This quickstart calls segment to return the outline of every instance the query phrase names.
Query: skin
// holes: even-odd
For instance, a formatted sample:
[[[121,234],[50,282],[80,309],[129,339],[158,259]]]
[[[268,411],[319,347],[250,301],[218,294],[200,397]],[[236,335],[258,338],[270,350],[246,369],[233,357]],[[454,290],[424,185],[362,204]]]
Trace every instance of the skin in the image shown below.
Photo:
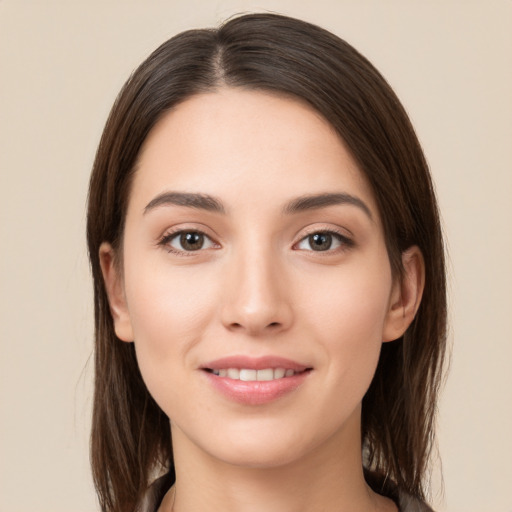
[[[415,316],[423,287],[423,262],[417,247],[403,254],[405,277],[400,281],[392,276],[379,214],[371,188],[346,148],[329,124],[308,106],[296,100],[260,92],[223,88],[215,92],[194,96],[166,114],[149,135],[141,151],[129,201],[123,245],[123,272],[111,247],[105,243],[99,252],[118,338],[135,344],[140,370],[151,394],[169,417],[177,476],[176,485],[168,494],[159,510],[181,512],[201,510],[293,512],[397,510],[391,501],[373,493],[365,483],[362,471],[360,431],[361,401],[373,377],[382,343],[399,338]],[[298,388],[272,402],[258,405],[235,403],[212,387],[202,367],[208,361],[232,355],[278,355],[313,368]],[[157,196],[170,192],[209,194],[222,203],[224,213],[169,203],[146,209]],[[282,211],[290,202],[309,194],[343,193],[362,201],[367,209],[352,203],[336,204],[291,213]],[[174,232],[199,230],[205,234],[203,249],[186,252]],[[336,231],[330,250],[313,250],[310,234]]]

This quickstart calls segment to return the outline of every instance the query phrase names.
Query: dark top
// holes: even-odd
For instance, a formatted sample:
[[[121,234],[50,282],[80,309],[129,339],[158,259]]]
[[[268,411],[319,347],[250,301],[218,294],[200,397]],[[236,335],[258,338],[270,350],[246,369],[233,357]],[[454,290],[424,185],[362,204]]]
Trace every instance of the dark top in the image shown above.
[[[174,474],[167,474],[156,480],[149,488],[141,508],[141,512],[157,512],[164,496],[174,482]],[[393,500],[396,504],[400,512],[434,512],[429,506],[422,501],[401,491],[397,488],[388,485],[383,491],[379,491],[379,493]]]

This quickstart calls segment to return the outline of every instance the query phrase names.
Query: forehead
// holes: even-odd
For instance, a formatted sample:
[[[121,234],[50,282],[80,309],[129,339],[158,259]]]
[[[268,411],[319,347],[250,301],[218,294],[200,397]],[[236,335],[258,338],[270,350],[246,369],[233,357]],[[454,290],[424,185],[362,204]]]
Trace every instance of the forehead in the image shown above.
[[[215,92],[193,96],[164,115],[148,136],[140,153],[132,189],[132,199],[142,207],[155,195],[168,189],[189,192],[200,192],[235,201],[242,200],[246,204],[262,207],[262,200],[266,203],[283,201],[283,194],[290,196],[331,192],[358,193],[375,211],[375,205],[370,187],[342,140],[327,121],[306,103],[296,99],[260,91],[251,91],[234,88],[222,88]]]

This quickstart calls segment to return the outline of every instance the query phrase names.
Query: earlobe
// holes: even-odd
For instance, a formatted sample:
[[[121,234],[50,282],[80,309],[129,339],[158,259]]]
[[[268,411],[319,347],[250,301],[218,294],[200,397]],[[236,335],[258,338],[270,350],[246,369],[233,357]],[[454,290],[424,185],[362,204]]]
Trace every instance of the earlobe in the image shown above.
[[[115,261],[115,254],[114,250],[110,244],[105,242],[100,245],[99,255],[100,263],[111,312],[117,337],[123,341],[129,342],[133,342],[133,332],[126,300],[122,278],[119,274],[119,269]]]
[[[403,277],[395,282],[391,296],[390,304],[383,331],[383,342],[396,340],[403,335],[413,320],[419,307],[423,293],[425,278],[425,268],[423,256],[420,250],[417,246],[413,246],[402,253]]]

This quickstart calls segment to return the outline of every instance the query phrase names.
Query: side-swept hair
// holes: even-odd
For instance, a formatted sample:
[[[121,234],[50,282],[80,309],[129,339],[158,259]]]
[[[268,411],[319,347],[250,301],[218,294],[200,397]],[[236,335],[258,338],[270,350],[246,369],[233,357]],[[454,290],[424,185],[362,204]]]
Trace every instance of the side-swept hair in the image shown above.
[[[212,91],[224,86],[274,92],[303,100],[316,110],[335,128],[372,187],[383,223],[388,254],[394,276],[402,278],[401,252],[416,244],[423,254],[426,270],[426,284],[418,314],[402,338],[383,345],[374,379],[362,402],[362,437],[366,471],[396,485],[403,490],[422,499],[425,494],[425,475],[432,446],[437,394],[442,374],[446,335],[446,292],[443,244],[436,201],[428,167],[409,119],[393,91],[377,70],[349,44],[315,25],[275,14],[252,14],[231,19],[217,29],[189,30],[169,39],[147,58],[124,85],[110,113],[98,149],[90,181],[87,234],[94,285],[95,309],[95,388],[91,445],[91,457],[94,480],[103,512],[135,511],[153,476],[160,471],[168,471],[172,482],[174,469],[168,419],[149,394],[138,369],[133,344],[122,342],[116,337],[100,267],[99,250],[102,241],[111,243],[122,266],[122,236],[135,163],[143,142],[160,118],[176,105],[195,94]]]

